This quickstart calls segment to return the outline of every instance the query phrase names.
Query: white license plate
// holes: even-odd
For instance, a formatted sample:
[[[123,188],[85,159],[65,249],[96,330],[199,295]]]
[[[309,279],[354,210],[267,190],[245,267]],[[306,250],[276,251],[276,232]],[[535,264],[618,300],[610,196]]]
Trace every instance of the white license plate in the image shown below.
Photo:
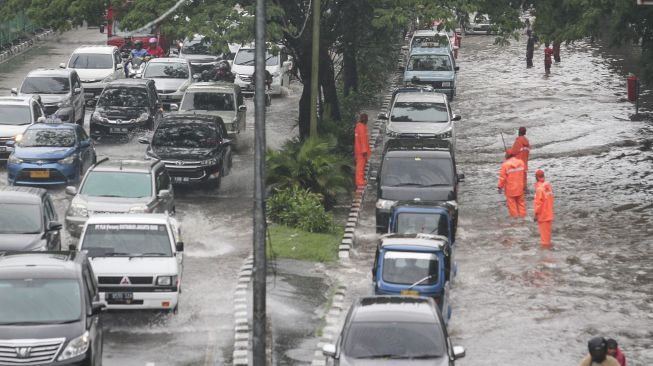
[[[172,177],[174,182],[179,183],[185,183],[190,182],[190,178],[186,177]]]
[[[129,132],[128,128],[122,127],[111,127],[110,129],[110,133],[127,133]]]
[[[119,292],[115,293],[106,293],[106,300],[109,301],[127,302],[133,300],[133,293],[127,292]]]

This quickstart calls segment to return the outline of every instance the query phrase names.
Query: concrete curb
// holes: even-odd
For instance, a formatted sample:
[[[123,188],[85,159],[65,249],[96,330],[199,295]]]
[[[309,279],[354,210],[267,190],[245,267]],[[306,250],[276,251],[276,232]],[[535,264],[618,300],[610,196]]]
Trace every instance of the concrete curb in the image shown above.
[[[234,324],[234,341],[233,360],[232,364],[235,366],[249,366],[249,352],[251,339],[250,334],[248,298],[248,287],[251,280],[253,269],[253,255],[250,254],[243,262],[240,269],[236,289],[233,298]]]
[[[322,353],[322,347],[326,344],[335,342],[334,336],[338,331],[336,328],[341,312],[344,311],[344,301],[347,290],[347,286],[343,284],[338,286],[335,292],[331,306],[325,319],[325,326],[320,340],[317,345],[311,364],[311,366],[325,366],[326,362]]]
[[[45,40],[56,33],[52,30],[47,30],[35,35],[33,38],[19,44],[13,46],[9,49],[1,53],[0,54],[0,63],[3,63],[35,46],[37,44],[36,42]]]

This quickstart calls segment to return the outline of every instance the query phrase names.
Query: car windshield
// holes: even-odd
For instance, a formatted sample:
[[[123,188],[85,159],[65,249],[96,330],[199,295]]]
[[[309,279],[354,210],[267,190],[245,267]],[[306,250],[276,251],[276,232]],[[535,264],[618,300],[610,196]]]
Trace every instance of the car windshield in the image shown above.
[[[34,204],[6,203],[0,203],[0,234],[36,234],[41,232],[42,228],[42,217],[40,205]]]
[[[25,279],[0,279],[0,325],[43,324],[68,323],[78,321],[81,315],[82,303],[82,297],[79,282],[73,279],[33,278]]]
[[[446,105],[443,103],[419,102],[396,102],[393,106],[391,113],[391,122],[432,122],[443,123],[449,121],[449,114]]]
[[[73,54],[73,55],[69,63],[68,67],[78,69],[113,69],[113,59],[111,54],[99,54],[81,53]]]
[[[408,212],[404,213],[400,213],[397,218],[396,232],[402,234],[414,234],[418,233],[433,234],[448,236],[448,223],[446,215],[442,215],[435,213],[411,213]]]
[[[432,285],[438,283],[438,259],[436,255],[432,253],[404,252],[397,251],[388,251],[384,253],[382,276],[385,282],[400,284],[411,285],[423,280],[419,285]]]
[[[414,55],[410,57],[407,69],[409,71],[453,71],[452,63],[448,55]]]
[[[234,60],[234,64],[239,65],[248,65],[253,66],[254,64],[255,49],[240,49],[236,54]],[[266,53],[266,66],[273,66],[278,65],[279,60],[278,55],[271,54],[269,50]]]
[[[90,171],[82,187],[80,193],[87,196],[102,197],[139,198],[150,197],[152,193],[152,188],[151,175],[148,173],[124,172],[116,171]]]
[[[20,92],[26,94],[67,94],[70,90],[70,80],[66,77],[27,77],[22,85]]]
[[[386,187],[413,186],[429,187],[430,186],[452,186],[454,183],[452,160],[443,158],[427,158],[416,156],[414,157],[386,157],[383,162],[381,178],[381,184]]]
[[[412,47],[435,48],[441,48],[449,46],[449,38],[445,35],[435,34],[437,35],[425,36],[417,36],[413,38]]]
[[[211,43],[207,41],[204,41],[204,38],[196,38],[192,40],[184,42],[182,46],[181,52],[184,54],[193,55],[213,55],[210,51]]]
[[[23,134],[23,138],[18,145],[22,147],[71,147],[75,146],[76,139],[75,138],[75,132],[71,129],[38,129],[30,128]]]
[[[80,248],[88,253],[90,257],[119,256],[172,256],[172,251],[167,229],[165,225],[155,224],[90,224],[86,229]]]
[[[216,127],[207,123],[185,122],[183,123],[169,123],[164,125],[160,125],[156,130],[152,142],[152,146],[165,147],[192,148],[211,148],[216,146],[218,142],[218,136]]]
[[[149,62],[146,68],[143,78],[159,78],[182,79],[187,79],[189,76],[189,69],[187,63],[173,62]]]
[[[375,322],[354,322],[349,329],[343,347],[344,356],[355,358],[437,358],[446,356],[446,348],[444,335],[441,328],[437,324],[429,322],[403,322],[381,321]]]
[[[100,97],[97,103],[98,106],[103,107],[133,107],[144,108],[149,106],[147,89],[140,87],[116,87],[114,88],[105,88]]]
[[[218,111],[229,111],[234,112],[235,110],[234,99],[233,94],[229,93],[205,92],[187,92],[184,96],[180,110],[195,110]]]
[[[7,105],[0,105],[0,116],[3,116],[0,119],[0,124],[5,125],[25,125],[31,123],[31,115],[29,106]]]

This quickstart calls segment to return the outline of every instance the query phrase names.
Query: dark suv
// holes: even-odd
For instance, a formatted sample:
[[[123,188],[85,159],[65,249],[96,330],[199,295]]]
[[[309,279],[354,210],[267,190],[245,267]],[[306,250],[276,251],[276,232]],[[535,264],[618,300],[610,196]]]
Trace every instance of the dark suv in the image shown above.
[[[174,184],[183,185],[202,183],[208,184],[212,188],[218,188],[222,177],[228,175],[231,169],[232,162],[231,141],[227,139],[227,131],[222,119],[216,116],[204,116],[192,114],[177,114],[164,117],[155,131],[151,142],[145,138],[140,138],[139,142],[149,145],[146,152],[147,158],[163,160]]]
[[[162,105],[160,101],[153,81],[144,79],[120,79],[111,82],[105,87],[97,102],[96,108],[90,119],[90,135],[94,138],[106,135],[115,136],[125,135],[136,129],[146,129],[153,130],[162,116]]]
[[[73,252],[0,252],[0,365],[101,365],[103,337],[99,314],[105,305],[99,301],[97,284],[88,260],[83,253]]]
[[[387,142],[382,158],[381,166],[378,173],[373,173],[377,181],[376,224],[377,232],[387,232],[389,218],[393,206],[400,202],[445,202],[457,208],[457,201],[458,183],[464,179],[464,174],[457,174],[455,161],[451,145],[448,141],[431,139],[396,139]],[[457,210],[453,221],[457,221]]]
[[[62,226],[59,222],[50,196],[45,189],[26,187],[0,187],[0,250],[16,250],[20,251],[39,250],[59,250],[61,246],[60,230]]]

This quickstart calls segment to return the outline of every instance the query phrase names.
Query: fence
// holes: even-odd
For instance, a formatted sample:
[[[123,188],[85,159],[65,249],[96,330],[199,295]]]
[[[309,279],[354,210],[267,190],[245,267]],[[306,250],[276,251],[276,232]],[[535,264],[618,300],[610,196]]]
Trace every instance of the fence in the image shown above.
[[[29,38],[37,29],[36,25],[22,12],[13,19],[0,22],[0,50],[11,48],[14,45]]]

